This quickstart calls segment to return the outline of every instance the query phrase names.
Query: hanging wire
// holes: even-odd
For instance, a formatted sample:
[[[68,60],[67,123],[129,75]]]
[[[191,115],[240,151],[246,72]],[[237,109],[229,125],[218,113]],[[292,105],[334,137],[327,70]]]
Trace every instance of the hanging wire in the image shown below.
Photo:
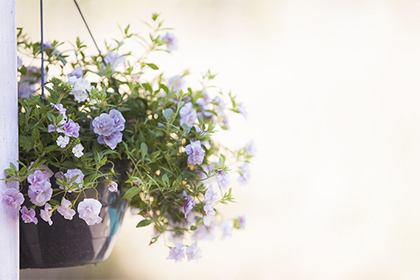
[[[76,0],[73,0],[83,21],[89,33],[91,38],[93,41],[96,48],[100,56],[106,68],[107,64],[100,50],[92,33],[88,25],[78,4]],[[119,93],[117,84],[115,79],[112,76],[110,77],[115,91],[117,93]]]
[[[43,29],[43,0],[40,0],[40,16],[41,34],[41,43],[40,41],[41,49],[41,95],[43,101],[44,99],[44,48]]]

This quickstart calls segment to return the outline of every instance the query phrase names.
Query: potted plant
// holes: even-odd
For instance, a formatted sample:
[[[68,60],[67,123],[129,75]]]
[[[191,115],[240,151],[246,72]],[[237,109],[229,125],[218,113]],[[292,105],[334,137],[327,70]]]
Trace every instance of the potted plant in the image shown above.
[[[226,204],[233,201],[231,182],[236,174],[241,184],[249,181],[249,163],[255,151],[252,143],[236,151],[226,148],[213,138],[217,130],[227,130],[229,113],[247,114],[244,108],[231,93],[225,94],[211,83],[216,76],[209,72],[205,73],[199,83],[186,84],[189,73],[185,72],[178,76],[168,77],[149,58],[149,54],[161,51],[170,52],[176,48],[176,39],[164,27],[158,15],[154,13],[148,40],[130,31],[130,27],[124,28],[122,39],[106,45],[106,55],[94,54],[78,37],[71,51],[59,51],[64,44],[56,41],[44,44],[45,58],[45,75],[48,79],[45,96],[40,95],[41,69],[36,67],[40,60],[41,44],[30,40],[18,29],[18,50],[25,63],[18,57],[19,89],[19,167],[11,164],[4,181],[19,181],[19,189],[10,187],[1,194],[2,203],[21,214],[21,267],[57,267],[99,262],[107,257],[113,244],[113,238],[128,206],[140,217],[137,227],[154,226],[155,234],[150,243],[156,242],[162,235],[170,235],[175,241],[169,245],[169,258],[180,262],[185,256],[189,260],[201,258],[201,252],[196,241],[205,238],[218,226],[228,236],[233,228],[241,229],[245,222],[243,216],[224,221],[217,208],[219,204]],[[138,43],[145,49],[140,55],[124,50],[125,46],[133,41]]]

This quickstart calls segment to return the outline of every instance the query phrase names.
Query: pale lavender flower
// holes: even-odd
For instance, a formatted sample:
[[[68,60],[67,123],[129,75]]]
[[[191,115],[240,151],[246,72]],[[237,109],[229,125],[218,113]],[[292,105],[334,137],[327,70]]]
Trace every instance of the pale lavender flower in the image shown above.
[[[88,225],[93,225],[101,222],[103,218],[99,217],[99,216],[102,206],[102,205],[98,200],[89,198],[85,198],[83,201],[78,204],[77,212],[79,213],[79,218],[83,219]]]
[[[29,186],[28,193],[31,203],[32,203],[37,206],[41,206],[45,205],[47,201],[51,199],[53,193],[53,189],[51,188],[51,184],[49,181],[45,181],[43,185],[39,184],[33,184]]]
[[[74,215],[76,214],[75,210],[73,209],[71,209],[72,203],[68,200],[63,197],[62,199],[61,206],[58,207],[57,210],[64,218],[68,220],[72,220]]]
[[[219,185],[222,189],[226,191],[229,187],[230,181],[230,175],[226,172],[222,170],[220,171],[219,171],[216,177]]]
[[[177,50],[178,46],[178,43],[176,38],[173,34],[168,32],[162,37],[162,41],[166,46],[168,51],[172,51]]]
[[[203,224],[207,226],[209,226],[214,219],[216,213],[213,207],[213,205],[207,204],[203,206],[203,208],[206,214],[203,217]]]
[[[217,223],[213,221],[207,226],[203,224],[200,224],[194,232],[193,237],[194,240],[214,240],[215,236],[215,229],[217,225]]]
[[[122,114],[118,110],[112,109],[111,109],[109,113],[109,115],[114,121],[114,130],[119,131],[123,131],[125,127],[125,123],[126,121]]]
[[[63,175],[66,177],[68,183],[69,182],[75,177],[76,177],[74,181],[73,180],[72,185],[76,184],[80,189],[83,187],[83,180],[84,176],[83,172],[79,169],[70,169]]]
[[[55,108],[60,115],[66,116],[66,113],[67,109],[60,103],[56,105],[54,103],[50,103],[51,106]]]
[[[184,213],[184,217],[186,218],[188,214],[193,208],[195,204],[194,201],[194,197],[190,196],[187,196],[186,199],[187,200],[183,203],[184,207],[183,206]]]
[[[33,83],[23,82],[19,85],[18,94],[20,99],[21,98],[25,98],[25,99],[30,97],[31,96],[35,93],[36,89],[35,85]]]
[[[204,197],[204,201],[206,205],[213,205],[219,198],[219,197],[218,193],[214,191],[212,186],[210,185],[207,190]]]
[[[118,184],[115,182],[113,181],[112,180],[108,186],[108,190],[111,192],[118,192]]]
[[[80,126],[77,122],[76,124],[71,118],[66,124],[64,124],[62,128],[63,128],[64,132],[67,137],[71,137],[78,138],[79,136],[79,132]]]
[[[1,197],[3,205],[4,205],[11,209],[12,210],[18,210],[21,208],[21,204],[24,202],[24,198],[23,194],[19,192],[20,191],[14,188],[6,188],[2,193],[2,197]]]
[[[31,202],[35,205],[39,206],[43,206],[46,202],[50,200],[53,192],[49,179],[53,173],[48,167],[44,166],[40,166],[38,170],[28,176],[27,180],[29,184],[28,193]],[[39,169],[45,169],[45,172],[44,172]]]
[[[238,216],[237,220],[238,222],[238,227],[242,229],[245,229],[246,223],[246,218],[243,214],[242,216]]]
[[[81,158],[79,157],[83,156],[84,152],[83,154],[84,147],[80,144],[76,144],[78,145],[75,145],[75,147],[73,147],[72,151],[74,155],[78,158]]]
[[[52,208],[50,204],[48,203],[46,203],[44,209],[41,209],[40,212],[40,217],[51,226],[53,223],[52,219],[51,221],[52,212]]]
[[[252,141],[248,142],[245,146],[245,148],[247,152],[250,156],[255,156],[257,152],[256,146],[254,141]]]
[[[192,102],[188,102],[183,106],[182,107],[179,112],[180,116],[180,123],[181,127],[184,123],[186,124],[190,127],[195,123],[197,122],[197,113],[193,106]]]
[[[188,261],[195,260],[197,260],[201,258],[202,256],[202,250],[198,247],[197,242],[194,242],[193,244],[187,247],[186,252],[187,257]]]
[[[109,136],[116,131],[115,128],[115,120],[110,115],[106,113],[102,113],[101,115],[97,117],[92,121],[92,125],[93,131],[97,134],[105,136]]]
[[[23,63],[22,59],[18,56],[17,57],[17,68],[20,69],[18,68],[22,67]]]
[[[52,171],[47,167],[45,166],[40,166],[34,173],[29,175],[27,179],[28,183],[32,185],[31,186],[35,187],[39,187],[42,188],[52,175]],[[45,173],[41,170],[39,169],[45,169]]]
[[[75,69],[70,73],[68,74],[68,78],[73,77],[78,78],[82,78],[83,76],[83,71],[81,67],[79,67]]]
[[[58,137],[56,142],[59,147],[64,148],[66,147],[69,142],[69,140],[70,140],[68,136],[60,136]]]
[[[23,207],[20,212],[21,212],[21,216],[24,223],[32,223],[36,224],[38,223],[38,219],[35,216],[36,214],[34,209],[27,209],[26,205],[25,207],[24,205]]]
[[[171,77],[168,80],[169,88],[173,90],[174,91],[178,91],[182,89],[184,87],[185,83],[185,82],[182,76],[178,75]]]
[[[247,120],[248,116],[248,112],[244,104],[240,104],[238,108],[238,112],[243,115],[246,120]]]
[[[251,178],[251,171],[248,163],[245,163],[240,169],[240,175],[238,179],[238,181],[240,185],[244,185],[248,183],[250,183],[249,182]]]
[[[223,237],[231,237],[232,235],[233,227],[232,222],[228,220],[228,221],[221,222],[219,226]]]
[[[198,141],[191,141],[191,143],[185,147],[188,158],[188,163],[192,165],[195,165],[200,164],[203,162],[205,154],[205,150],[201,147],[201,142],[197,140]]]
[[[184,257],[185,259],[185,255],[184,248],[185,246],[181,243],[176,243],[176,246],[171,248],[168,256],[167,259],[173,259],[177,262],[183,261],[182,260]]]
[[[115,71],[116,67],[120,64],[124,64],[125,62],[125,57],[118,54],[117,52],[113,51],[106,56],[104,60],[107,65],[110,64],[111,66],[112,71]]]
[[[54,125],[50,124],[48,126],[48,132],[50,133],[56,131],[56,129]]]
[[[112,150],[115,149],[118,143],[122,142],[123,135],[120,131],[116,131],[111,134],[112,135],[107,136],[101,135],[98,136],[97,140],[99,144],[105,144],[111,148]]]

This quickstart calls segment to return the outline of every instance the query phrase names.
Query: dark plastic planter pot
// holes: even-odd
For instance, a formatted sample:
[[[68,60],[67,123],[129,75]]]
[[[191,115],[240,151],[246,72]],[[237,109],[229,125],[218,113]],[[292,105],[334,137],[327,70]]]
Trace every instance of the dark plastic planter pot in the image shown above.
[[[96,225],[88,226],[85,221],[79,218],[77,212],[72,220],[65,220],[58,212],[54,212],[51,218],[53,222],[51,227],[39,217],[38,225],[20,222],[20,268],[54,268],[76,266],[99,263],[107,258],[111,252],[115,241],[116,234],[122,222],[127,205],[126,201],[122,199],[121,194],[109,192],[107,188],[104,184],[100,184],[97,189],[98,193],[98,199],[102,204],[100,215],[102,222]],[[92,190],[86,192],[87,197],[92,198],[96,198],[96,192]],[[77,203],[83,200],[84,196],[82,195]],[[74,197],[78,194],[71,193]]]

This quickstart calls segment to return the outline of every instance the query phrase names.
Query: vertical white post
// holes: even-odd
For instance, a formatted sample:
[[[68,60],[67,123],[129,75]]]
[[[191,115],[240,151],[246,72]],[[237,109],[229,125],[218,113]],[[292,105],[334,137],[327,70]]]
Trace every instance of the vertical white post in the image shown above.
[[[5,177],[3,170],[9,167],[9,162],[17,163],[18,157],[18,124],[17,101],[17,70],[16,31],[16,5],[15,0],[0,0],[0,103],[0,179]],[[0,204],[0,280],[14,280],[19,278],[19,216]],[[5,182],[0,180],[0,194],[6,187]]]

